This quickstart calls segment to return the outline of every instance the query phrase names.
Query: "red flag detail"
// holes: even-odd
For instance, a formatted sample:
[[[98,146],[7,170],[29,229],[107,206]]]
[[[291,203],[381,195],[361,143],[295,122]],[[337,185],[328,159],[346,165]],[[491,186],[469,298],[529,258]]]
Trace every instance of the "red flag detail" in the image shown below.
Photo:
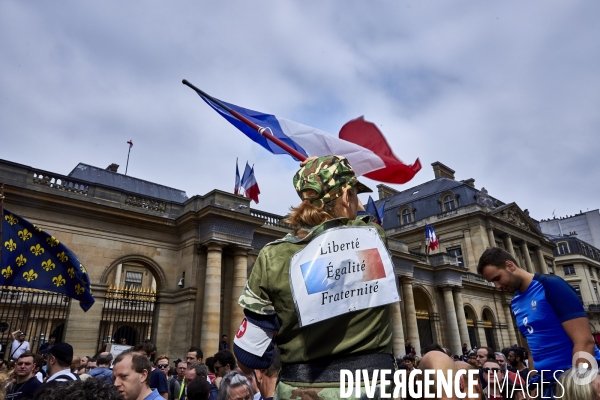
[[[410,181],[421,168],[421,164],[418,158],[413,165],[406,165],[394,155],[384,136],[374,124],[367,121],[362,116],[358,118],[350,121],[342,127],[339,134],[339,138],[356,144],[372,151],[384,161],[385,167],[375,171],[364,174],[367,178],[382,182],[400,184]]]
[[[133,145],[133,144],[132,140],[126,142],[130,145],[130,149]]]

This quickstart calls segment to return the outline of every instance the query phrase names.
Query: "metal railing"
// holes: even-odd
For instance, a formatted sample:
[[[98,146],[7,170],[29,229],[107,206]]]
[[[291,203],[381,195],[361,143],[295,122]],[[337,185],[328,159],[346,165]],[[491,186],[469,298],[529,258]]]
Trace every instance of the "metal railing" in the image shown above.
[[[97,345],[97,352],[104,351],[105,346],[110,343],[134,345],[148,338],[154,339],[152,329],[155,317],[157,297],[156,292],[152,289],[129,286],[118,287],[110,285],[104,301]],[[121,343],[121,339],[125,339],[125,343]]]
[[[18,330],[24,332],[33,353],[38,353],[40,346],[48,341],[51,335],[57,335],[56,341],[58,342],[64,339],[64,324],[66,320],[68,307],[71,301],[69,297],[62,294],[35,289],[16,287],[0,287],[0,341],[4,353],[0,353],[0,358],[10,359],[10,354],[16,349],[8,348],[13,340],[11,333]]]

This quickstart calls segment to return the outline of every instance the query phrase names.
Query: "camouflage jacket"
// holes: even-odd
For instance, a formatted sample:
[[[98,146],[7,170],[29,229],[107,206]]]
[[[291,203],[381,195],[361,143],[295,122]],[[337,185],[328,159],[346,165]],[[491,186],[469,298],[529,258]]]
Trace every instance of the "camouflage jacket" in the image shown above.
[[[255,263],[251,274],[238,303],[247,310],[263,316],[274,315],[279,320],[280,328],[277,333],[275,340],[281,352],[281,360],[283,364],[303,363],[318,359],[365,353],[392,353],[391,305],[344,314],[300,329],[289,282],[289,272],[291,256],[302,249],[317,235],[327,229],[340,226],[376,226],[382,239],[386,244],[385,233],[380,226],[369,222],[369,216],[360,216],[354,220],[343,218],[330,220],[310,230],[308,235],[302,239],[290,234],[280,240],[270,243],[262,249]],[[339,381],[335,384],[339,389]]]

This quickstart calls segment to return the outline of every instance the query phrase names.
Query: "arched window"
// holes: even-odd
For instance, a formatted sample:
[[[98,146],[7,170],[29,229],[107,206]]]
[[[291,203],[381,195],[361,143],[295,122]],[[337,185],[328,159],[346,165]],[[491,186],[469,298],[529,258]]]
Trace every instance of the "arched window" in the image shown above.
[[[557,245],[558,254],[560,255],[569,253],[569,248],[567,243],[565,242],[558,242]]]
[[[402,211],[402,224],[407,224],[411,222],[412,222],[412,216],[410,210],[407,208]]]
[[[443,200],[444,206],[444,211],[447,211],[445,212],[452,210],[456,208],[455,205],[453,196],[449,195],[446,195]]]

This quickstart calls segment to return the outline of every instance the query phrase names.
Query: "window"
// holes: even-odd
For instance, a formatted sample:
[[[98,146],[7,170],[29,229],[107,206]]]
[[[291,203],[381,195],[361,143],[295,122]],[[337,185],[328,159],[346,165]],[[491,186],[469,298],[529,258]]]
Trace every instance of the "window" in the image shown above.
[[[443,200],[444,206],[444,211],[450,211],[454,209],[455,209],[454,198],[450,195],[446,195]]]
[[[578,285],[572,285],[572,286],[576,293],[580,301],[583,302],[582,296],[581,293],[580,286]]]
[[[140,272],[126,271],[126,274],[125,283],[127,287],[133,286],[136,287],[141,287],[143,277],[143,273]]]
[[[598,292],[597,285],[593,285],[594,295],[595,293],[595,298],[597,302],[600,302],[600,297]]]
[[[464,262],[461,247],[459,246],[460,247],[449,248],[445,249],[448,254],[453,256],[457,258],[458,266],[464,267]]]
[[[586,246],[582,244],[582,246],[583,254],[587,256],[587,251]]]
[[[402,224],[407,224],[411,222],[412,222],[412,218],[411,213],[409,209],[404,209],[402,212]]]
[[[574,275],[576,274],[575,270],[574,265],[564,265],[563,268],[564,274],[565,276],[570,275]]]
[[[564,254],[568,254],[569,252],[568,244],[565,242],[558,242],[557,245],[558,254],[560,255]]]
[[[550,274],[554,274],[555,273],[552,263],[547,263],[548,271]]]
[[[588,271],[591,278],[593,278],[594,277],[592,267],[590,266],[588,266]]]

